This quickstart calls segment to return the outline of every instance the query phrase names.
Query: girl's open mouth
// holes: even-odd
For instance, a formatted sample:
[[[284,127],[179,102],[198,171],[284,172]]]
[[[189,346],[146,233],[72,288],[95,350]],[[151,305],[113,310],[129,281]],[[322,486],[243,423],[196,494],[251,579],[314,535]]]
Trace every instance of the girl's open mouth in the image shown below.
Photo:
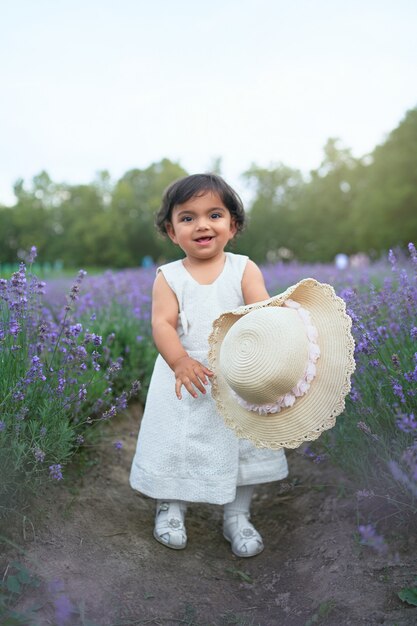
[[[206,244],[210,242],[213,238],[213,237],[209,236],[211,237],[202,237],[195,240],[198,244]]]

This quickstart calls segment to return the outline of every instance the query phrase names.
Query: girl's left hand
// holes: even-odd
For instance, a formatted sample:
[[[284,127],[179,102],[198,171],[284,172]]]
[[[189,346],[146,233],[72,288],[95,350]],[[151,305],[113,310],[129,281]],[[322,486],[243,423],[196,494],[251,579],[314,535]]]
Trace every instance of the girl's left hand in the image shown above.
[[[175,387],[175,391],[178,399],[182,400],[181,389],[183,385],[194,398],[198,397],[195,388],[197,388],[201,393],[205,394],[206,392],[204,385],[208,384],[207,377],[213,377],[213,372],[203,365],[203,364],[187,355],[180,358],[172,365],[176,380]]]

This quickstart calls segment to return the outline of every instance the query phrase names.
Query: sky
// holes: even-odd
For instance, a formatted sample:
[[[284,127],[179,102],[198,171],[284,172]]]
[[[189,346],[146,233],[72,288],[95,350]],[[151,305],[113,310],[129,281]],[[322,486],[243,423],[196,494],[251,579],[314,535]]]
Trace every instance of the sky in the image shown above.
[[[407,110],[417,106],[417,2],[413,0],[205,0],[13,0],[0,0],[0,203],[13,204],[12,184],[20,177],[29,185],[32,177],[45,169],[55,182],[90,183],[100,170],[108,170],[115,181],[132,168],[145,168],[164,157],[178,162],[190,173],[205,171],[221,156],[223,176],[245,196],[241,174],[254,163],[265,168],[282,163],[306,173],[320,165],[327,138],[336,137],[358,157],[370,152],[401,122]]]

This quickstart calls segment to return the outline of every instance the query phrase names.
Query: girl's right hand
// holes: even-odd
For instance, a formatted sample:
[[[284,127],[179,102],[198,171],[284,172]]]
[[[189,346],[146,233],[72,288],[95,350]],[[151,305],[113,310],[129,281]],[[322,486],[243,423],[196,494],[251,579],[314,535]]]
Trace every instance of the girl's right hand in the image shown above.
[[[178,399],[182,400],[181,388],[183,385],[194,398],[198,397],[195,388],[197,388],[201,393],[205,394],[207,390],[203,387],[209,383],[207,377],[213,377],[213,372],[203,365],[203,364],[187,355],[180,358],[172,365],[176,380],[175,391]]]

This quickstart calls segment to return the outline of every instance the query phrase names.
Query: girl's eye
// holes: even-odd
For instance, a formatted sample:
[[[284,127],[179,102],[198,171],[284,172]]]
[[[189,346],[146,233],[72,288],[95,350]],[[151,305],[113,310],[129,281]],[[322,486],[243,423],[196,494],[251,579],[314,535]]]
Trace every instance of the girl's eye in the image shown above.
[[[219,213],[214,213],[211,215],[212,219],[217,219],[222,217],[223,216]]]
[[[182,222],[188,222],[192,221],[192,218],[189,216],[183,216],[181,219]]]

